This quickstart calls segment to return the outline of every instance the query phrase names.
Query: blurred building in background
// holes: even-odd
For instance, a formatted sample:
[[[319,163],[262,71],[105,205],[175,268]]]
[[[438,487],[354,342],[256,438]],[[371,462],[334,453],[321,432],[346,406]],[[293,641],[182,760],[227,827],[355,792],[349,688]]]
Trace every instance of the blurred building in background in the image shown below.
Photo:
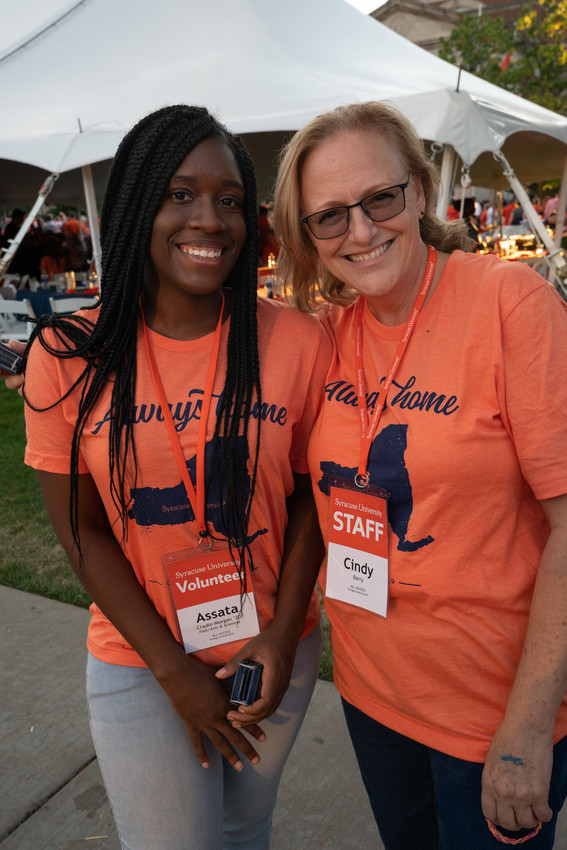
[[[525,0],[486,0],[480,3],[476,0],[388,0],[384,4],[371,13],[371,17],[423,48],[437,55],[439,50],[440,38],[447,38],[458,23],[460,14],[475,15],[486,13],[493,17],[502,17],[506,23],[513,25],[525,4]]]

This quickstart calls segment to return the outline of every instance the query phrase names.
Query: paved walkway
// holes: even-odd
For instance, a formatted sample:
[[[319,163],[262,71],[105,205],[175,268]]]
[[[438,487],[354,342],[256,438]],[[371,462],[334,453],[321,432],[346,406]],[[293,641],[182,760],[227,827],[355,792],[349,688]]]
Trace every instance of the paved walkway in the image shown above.
[[[89,614],[86,610],[0,586],[0,765],[0,850],[120,850],[119,845],[90,737],[84,693],[85,638]],[[271,850],[361,850],[383,850],[348,739],[338,695],[332,684],[319,681],[302,730],[284,771],[275,815]],[[561,814],[555,849],[567,850],[567,813]]]
[[[0,586],[0,781],[0,850],[120,850],[119,844],[90,737],[84,691],[85,638],[89,615],[86,610]],[[271,850],[359,850],[364,847],[383,850],[348,739],[338,695],[333,684],[319,681],[302,730],[284,771],[275,815]]]

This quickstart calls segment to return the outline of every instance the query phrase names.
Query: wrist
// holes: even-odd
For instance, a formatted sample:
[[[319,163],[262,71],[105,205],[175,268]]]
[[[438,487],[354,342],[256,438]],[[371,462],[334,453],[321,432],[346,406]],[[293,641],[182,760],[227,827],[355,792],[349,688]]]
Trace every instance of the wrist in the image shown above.
[[[532,740],[538,740],[542,742],[546,742],[552,739],[555,725],[555,716],[550,716],[548,712],[539,712],[535,711],[523,713],[515,713],[507,711],[497,733],[509,738],[523,738],[528,737]]]
[[[272,621],[269,628],[276,634],[280,636],[282,640],[290,640],[296,646],[304,632],[307,618],[312,598],[312,592],[308,598],[302,600],[302,605],[296,598],[292,604],[281,598],[278,600]]]
[[[181,674],[187,675],[194,665],[194,661],[187,656],[184,649],[177,642],[173,645],[169,646],[165,652],[162,652],[152,660],[149,666],[154,676],[160,685],[167,691],[168,686],[175,682]]]
[[[262,634],[266,635],[273,643],[277,645],[278,650],[284,655],[293,658],[303,630],[296,625],[291,626],[282,620],[274,619]]]

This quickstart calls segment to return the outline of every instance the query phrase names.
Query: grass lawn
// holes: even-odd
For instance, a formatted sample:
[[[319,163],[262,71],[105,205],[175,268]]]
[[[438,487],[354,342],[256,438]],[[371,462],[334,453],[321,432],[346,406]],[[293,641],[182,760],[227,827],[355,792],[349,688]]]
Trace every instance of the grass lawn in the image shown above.
[[[23,462],[25,442],[24,403],[18,394],[5,388],[4,381],[0,381],[0,584],[88,608],[90,600],[69,565],[62,548],[56,538],[46,514],[35,471],[25,466]],[[332,680],[332,665],[327,618],[323,615],[324,647],[320,675],[322,679]]]
[[[70,567],[62,548],[56,538],[46,514],[35,471],[25,466],[23,462],[25,439],[23,401],[18,394],[5,388],[4,382],[0,380],[0,505],[0,583],[23,590],[88,608],[89,599]]]

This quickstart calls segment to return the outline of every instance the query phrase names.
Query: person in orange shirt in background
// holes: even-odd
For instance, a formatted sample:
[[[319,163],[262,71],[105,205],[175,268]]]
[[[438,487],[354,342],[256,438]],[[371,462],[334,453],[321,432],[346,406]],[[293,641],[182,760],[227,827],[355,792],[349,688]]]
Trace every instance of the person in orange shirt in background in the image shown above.
[[[85,237],[89,235],[89,231],[84,221],[80,220],[76,215],[69,215],[63,223],[62,229],[66,237],[69,238],[74,236],[79,237]]]
[[[454,221],[459,219],[459,211],[456,203],[454,198],[449,205],[447,211],[447,221]]]
[[[490,850],[528,838],[532,850],[553,848],[556,818],[567,793],[567,468],[559,448],[567,441],[567,384],[563,363],[567,342],[567,306],[552,286],[527,266],[471,253],[464,223],[439,221],[433,210],[438,175],[412,125],[394,109],[380,102],[341,107],[317,118],[295,134],[284,152],[275,193],[274,226],[282,244],[277,271],[293,290],[297,306],[317,310],[334,341],[334,356],[326,381],[324,405],[310,439],[309,461],[322,532],[327,540],[328,558],[320,577],[331,627],[335,677],[361,771],[386,850]]]
[[[513,198],[509,203],[504,206],[503,211],[503,225],[509,225],[513,223],[513,217],[516,210],[521,210],[520,205],[516,198]]]
[[[56,275],[65,273],[67,266],[67,260],[64,255],[54,256],[47,253],[42,256],[40,264],[40,268],[42,275],[42,277],[44,272],[50,282]]]
[[[74,215],[70,215],[63,221],[63,232],[65,239],[65,249],[68,255],[68,268],[76,272],[85,271],[89,271],[89,266],[88,261],[91,250],[90,234],[85,222],[81,218]]]
[[[537,198],[537,196],[532,199],[532,204],[534,208],[534,209],[540,218],[543,217],[543,207],[538,196]]]
[[[279,246],[273,230],[272,217],[272,212],[268,203],[264,201],[259,207],[258,222],[258,234],[259,264],[266,265],[270,255],[277,257]]]
[[[65,273],[68,265],[68,255],[65,249],[62,236],[58,234],[47,232],[44,236],[43,252],[40,264],[40,269],[41,273],[46,273],[49,281],[56,275]]]

